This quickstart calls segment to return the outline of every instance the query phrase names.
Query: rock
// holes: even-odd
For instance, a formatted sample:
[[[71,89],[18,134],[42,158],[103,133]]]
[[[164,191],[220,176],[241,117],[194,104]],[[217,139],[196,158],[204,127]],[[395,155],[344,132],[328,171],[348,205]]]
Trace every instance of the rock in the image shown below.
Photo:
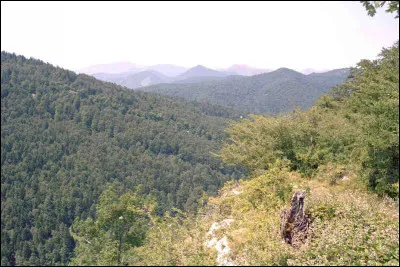
[[[241,193],[242,192],[234,189],[232,191],[233,194],[237,195]]]
[[[304,201],[306,194],[305,190],[294,193],[291,202],[291,206],[289,210],[284,209],[281,214],[281,228],[280,226],[281,236],[285,242],[292,245],[296,247],[303,243],[307,237],[309,228],[310,220],[304,213]]]
[[[217,251],[217,266],[236,266],[236,265],[230,258],[230,251],[231,251],[229,246],[227,237],[225,236],[218,240],[215,234],[215,231],[221,228],[225,228],[230,226],[230,224],[235,220],[231,219],[226,219],[220,222],[214,222],[211,226],[207,234],[207,239],[205,245],[207,247],[214,247]]]
[[[343,176],[342,180],[345,181],[349,180],[349,177],[347,176]]]

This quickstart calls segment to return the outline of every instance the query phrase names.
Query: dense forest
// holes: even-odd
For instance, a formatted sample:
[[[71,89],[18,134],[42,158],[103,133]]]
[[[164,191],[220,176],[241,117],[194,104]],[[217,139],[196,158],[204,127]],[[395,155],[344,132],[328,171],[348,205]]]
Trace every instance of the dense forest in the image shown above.
[[[76,245],[68,230],[75,218],[95,217],[95,208],[99,195],[110,184],[116,184],[127,190],[141,185],[141,196],[153,195],[158,203],[156,213],[160,215],[174,207],[193,213],[207,196],[215,195],[224,182],[242,177],[244,172],[242,168],[230,167],[210,154],[219,150],[226,135],[224,128],[230,119],[239,119],[239,114],[230,108],[181,102],[162,96],[129,90],[109,83],[99,81],[87,75],[79,75],[37,60],[2,52],[1,57],[1,216],[2,265],[52,265],[67,264]]]

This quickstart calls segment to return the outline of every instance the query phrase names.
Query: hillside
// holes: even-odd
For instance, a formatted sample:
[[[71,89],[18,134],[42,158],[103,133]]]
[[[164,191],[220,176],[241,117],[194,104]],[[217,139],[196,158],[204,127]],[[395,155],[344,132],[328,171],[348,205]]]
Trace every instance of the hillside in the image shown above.
[[[125,257],[129,265],[160,266],[172,265],[183,266],[315,266],[344,266],[377,265],[398,266],[399,232],[399,204],[390,199],[382,199],[368,193],[352,188],[352,181],[339,181],[337,185],[333,186],[323,182],[303,180],[298,174],[289,172],[282,165],[274,168],[264,174],[247,181],[226,184],[217,197],[209,199],[208,204],[200,212],[199,216],[166,217],[158,222],[157,227],[150,230],[146,244],[131,251],[131,257]],[[305,213],[312,219],[308,237],[304,244],[294,246],[285,243],[280,235],[281,211],[289,206],[292,195],[300,190],[306,190],[304,207]],[[73,263],[79,264],[79,260]]]
[[[156,217],[149,215],[149,220],[156,226],[149,229],[147,237],[143,244],[125,251],[121,262],[131,265],[156,265],[277,266],[399,266],[399,46],[398,42],[383,51],[376,60],[362,60],[352,72],[352,78],[327,95],[322,96],[310,110],[304,111],[297,110],[293,113],[279,116],[253,115],[230,126],[227,131],[230,137],[218,154],[224,162],[247,167],[250,171],[248,180],[228,181],[218,195],[204,201],[196,217],[183,212],[175,216]],[[74,263],[81,263],[87,256],[82,251],[93,253],[93,248],[81,242]],[[117,261],[107,257],[109,265]],[[90,240],[96,240],[89,234]]]
[[[202,76],[196,77],[192,77],[181,80],[176,79],[169,83],[177,84],[194,83],[201,83],[211,81],[216,81],[226,79],[226,77],[207,76]]]
[[[54,67],[37,60],[1,52],[1,212],[1,245],[2,265],[54,265],[67,264],[73,254],[75,243],[69,232],[69,228],[76,219],[94,218],[99,195],[111,184],[123,191],[140,187],[140,198],[152,195],[159,204],[154,212],[160,215],[174,207],[194,213],[202,196],[215,195],[224,182],[242,177],[243,169],[230,166],[211,156],[210,152],[217,152],[226,136],[223,129],[231,119],[240,117],[235,111],[229,108],[176,101],[168,97],[125,89],[110,83],[102,82],[86,75],[77,75],[73,72]]]
[[[345,69],[340,72],[335,71],[319,75],[305,75],[295,71],[286,68],[282,68],[274,71],[249,77],[233,76],[215,81],[206,81],[201,83],[181,84],[166,84],[151,86],[140,89],[147,92],[155,92],[171,96],[182,97],[188,100],[193,100],[212,103],[227,106],[250,113],[267,113],[276,114],[291,111],[294,107],[309,108],[316,101],[319,96],[328,92],[335,85],[344,81],[349,74],[349,70]]]
[[[398,265],[399,237],[398,188],[399,170],[399,56],[397,42],[392,48],[384,49],[377,60],[360,62],[352,72],[352,78],[318,99],[312,109],[273,116],[253,115],[233,123],[241,115],[230,108],[195,102],[186,103],[161,95],[131,90],[46,64],[41,61],[1,52],[1,144],[2,212],[1,229],[2,265],[181,265]],[[273,72],[252,77],[253,87],[275,88],[279,85],[302,84],[311,91],[316,84],[327,84],[333,76],[340,76],[347,71],[331,72],[325,76],[317,74],[307,76],[289,69],[283,68]],[[299,225],[289,223],[281,227],[282,211],[289,207],[293,195],[300,192],[306,196],[300,207],[307,222],[303,237],[292,243],[285,242],[281,233],[297,233]],[[230,76],[225,79],[233,84],[243,82],[244,77]]]
[[[344,68],[340,69],[337,69],[321,73],[312,73],[307,76],[313,79],[313,80],[323,86],[326,86],[331,87],[337,84],[339,84],[343,82],[343,78],[344,76],[348,76],[350,72],[350,68]]]

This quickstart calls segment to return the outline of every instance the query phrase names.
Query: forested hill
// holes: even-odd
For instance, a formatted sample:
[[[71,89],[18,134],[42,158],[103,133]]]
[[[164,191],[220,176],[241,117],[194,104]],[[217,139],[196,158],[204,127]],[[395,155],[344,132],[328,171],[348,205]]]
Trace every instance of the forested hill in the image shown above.
[[[58,265],[68,263],[74,249],[75,243],[68,230],[74,219],[94,217],[98,197],[110,183],[125,190],[141,185],[141,195],[154,195],[158,203],[157,213],[161,214],[174,207],[193,213],[207,195],[214,195],[226,181],[240,178],[243,171],[234,168],[211,156],[210,152],[218,152],[225,137],[224,129],[230,118],[239,117],[234,111],[223,107],[180,102],[165,96],[131,90],[84,75],[77,75],[73,72],[52,66],[41,61],[1,51],[1,256],[1,265]]]
[[[284,113],[290,111],[295,107],[308,108],[323,94],[327,93],[334,86],[345,81],[350,72],[350,69],[344,69],[336,70],[324,73],[306,75],[287,68],[280,68],[278,70],[249,77],[237,76],[232,76],[225,79],[196,83],[180,84],[160,84],[147,87],[141,87],[140,90],[151,92],[156,92],[167,95],[183,97],[186,99],[212,103],[231,107],[251,113],[268,113],[273,114]]]
[[[226,183],[217,198],[209,198],[207,205],[200,209],[197,216],[182,218],[167,216],[159,220],[157,225],[149,230],[144,245],[127,249],[121,262],[104,253],[96,253],[99,249],[85,242],[79,242],[79,238],[86,237],[93,243],[102,238],[112,244],[108,234],[94,234],[90,222],[81,222],[76,224],[77,239],[80,245],[76,251],[75,264],[95,265],[100,263],[148,266],[317,266],[399,266],[399,45],[398,41],[391,47],[382,49],[376,60],[361,60],[352,71],[352,78],[340,85],[328,94],[321,96],[311,109],[278,116],[252,115],[231,125],[227,130],[230,136],[220,152],[221,158],[228,163],[247,166],[250,180]],[[111,245],[99,245],[105,252],[114,249]],[[86,255],[97,255],[89,260]],[[103,207],[99,205],[100,216]]]

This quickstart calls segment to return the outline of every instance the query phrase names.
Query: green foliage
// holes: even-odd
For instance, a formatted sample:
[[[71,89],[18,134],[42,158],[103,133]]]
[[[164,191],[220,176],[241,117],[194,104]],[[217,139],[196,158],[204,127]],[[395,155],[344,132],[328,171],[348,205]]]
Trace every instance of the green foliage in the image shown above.
[[[76,219],[72,227],[72,233],[74,238],[78,241],[78,245],[75,251],[76,256],[71,261],[71,265],[120,265],[126,262],[126,252],[133,247],[142,245],[146,235],[149,220],[148,216],[154,209],[154,201],[148,200],[144,200],[135,193],[131,192],[127,192],[119,197],[114,187],[110,187],[103,192],[96,207],[96,220],[94,221],[90,218],[84,221]]]
[[[321,184],[314,187],[307,204],[307,212],[311,214],[313,219],[311,230],[312,239],[298,251],[287,262],[292,265],[399,265],[398,255],[399,247],[399,224],[398,203],[388,199],[379,199],[375,196],[357,191],[343,190],[341,191],[323,188]]]
[[[267,169],[269,165],[278,159],[289,159],[292,170],[297,170],[305,176],[314,176],[320,173],[320,169],[330,164],[338,166],[342,165],[351,172],[357,172],[367,186],[379,193],[397,197],[396,190],[393,186],[399,179],[399,66],[398,41],[393,47],[383,50],[378,59],[373,61],[362,60],[352,72],[352,78],[340,85],[328,95],[321,97],[312,109],[304,112],[296,110],[291,114],[276,116],[251,115],[250,118],[232,124],[228,131],[230,139],[221,150],[220,155],[223,160],[232,164],[240,164],[247,167],[254,172]]]
[[[151,266],[189,266],[210,265],[214,264],[215,253],[211,250],[204,247],[204,237],[207,231],[206,225],[202,224],[201,220],[197,220],[191,216],[188,217],[183,213],[178,210],[174,210],[175,215],[171,216],[168,212],[164,217],[152,217],[153,226],[149,231],[148,236],[144,245],[140,247],[134,248],[131,252],[131,258],[130,265]]]
[[[249,229],[245,228],[239,229],[233,233],[227,230],[219,229],[216,234],[220,237],[226,233],[232,245],[232,239],[238,242],[249,241],[256,241],[261,229],[265,228],[264,222],[266,218],[270,221],[279,221],[279,215],[275,218],[266,214],[273,214],[289,199],[292,192],[292,183],[300,179],[287,171],[287,163],[283,161],[276,163],[269,171],[260,176],[248,181],[232,182],[227,182],[217,197],[209,199],[209,203],[201,209],[196,217],[188,216],[181,212],[175,211],[175,216],[166,215],[162,218],[152,217],[153,226],[150,230],[144,245],[136,248],[131,252],[132,258],[130,265],[151,265],[162,266],[177,265],[181,266],[198,265],[215,265],[216,253],[215,249],[205,247],[207,233],[212,223],[228,218],[234,218],[241,226],[253,225]],[[276,228],[276,225],[271,224],[266,227]],[[280,256],[277,248],[275,256]]]
[[[276,116],[253,115],[234,124],[224,133],[228,119],[239,118],[241,114],[232,109],[208,104],[214,102],[257,113],[263,112],[280,113],[293,107],[287,101],[282,105],[282,97],[289,96],[308,108],[320,93],[324,93],[346,76],[346,71],[322,75],[314,74],[305,76],[286,69],[247,78],[231,77],[225,80],[183,85],[162,85],[145,89],[200,101],[187,103],[163,96],[130,90],[45,64],[41,61],[1,52],[1,265],[64,265],[70,263],[80,265],[215,265],[215,251],[204,248],[204,237],[213,222],[232,217],[235,221],[230,228],[219,230],[218,235],[226,235],[231,245],[233,261],[244,265],[398,265],[398,203],[384,196],[399,197],[399,58],[397,42],[392,48],[384,49],[377,60],[360,62],[352,71],[351,78],[327,95],[322,96],[310,111],[296,110],[289,114]],[[296,250],[284,243],[279,236],[280,212],[298,186],[307,189],[306,210],[312,219],[312,234],[304,246]],[[384,198],[379,198],[358,190],[359,184],[356,178]],[[384,3],[366,1],[365,5],[372,16]],[[255,179],[235,183],[242,175],[248,168]],[[220,148],[228,133],[231,138],[220,151],[220,159],[212,157]],[[388,12],[398,11],[398,2],[390,0]],[[317,177],[319,181],[310,181],[306,186],[304,177]],[[213,197],[225,182],[218,198]]]
[[[275,163],[270,165],[270,169],[259,176],[247,181],[242,181],[240,186],[229,181],[220,192],[221,198],[211,198],[210,202],[217,205],[219,209],[218,213],[224,217],[233,215],[237,218],[243,212],[255,209],[266,211],[272,210],[283,205],[291,195],[293,186],[299,178],[289,172],[288,162],[284,160],[277,160]],[[232,193],[235,191],[241,193],[239,194]]]
[[[344,109],[348,118],[355,123],[356,127],[361,130],[361,134],[356,142],[360,155],[359,160],[363,168],[362,172],[363,176],[370,188],[374,189],[381,193],[386,193],[393,197],[397,196],[395,191],[392,190],[392,184],[398,182],[399,178],[399,58],[398,41],[392,48],[384,49],[377,60],[360,62],[354,72],[354,79],[340,86],[339,90],[349,92],[351,96],[342,100]]]
[[[109,83],[101,82],[89,76],[77,74],[39,61],[1,52],[1,172],[2,216],[1,223],[2,265],[66,265],[72,256],[75,244],[68,230],[76,218],[87,219],[94,218],[99,196],[105,190],[108,183],[119,182],[126,191],[142,185],[141,196],[154,195],[157,201],[156,214],[161,215],[175,206],[195,214],[202,194],[215,195],[224,182],[242,177],[243,169],[228,166],[209,154],[219,150],[225,137],[224,128],[228,120],[239,115],[226,108],[196,103],[185,103],[163,96],[129,90]]]
[[[399,1],[360,1],[363,5],[367,11],[369,16],[373,17],[376,13],[376,9],[381,8],[387,3],[387,8],[385,11],[389,13],[392,13],[397,12],[397,14],[395,18],[399,18]]]
[[[332,186],[327,183],[314,180],[306,182],[295,172],[290,172],[281,162],[260,176],[247,181],[228,182],[220,192],[219,196],[210,200],[202,215],[192,219],[192,224],[178,223],[176,218],[169,221],[176,223],[168,226],[166,221],[160,222],[161,229],[153,228],[159,234],[147,239],[148,245],[138,248],[142,256],[139,266],[148,262],[155,265],[185,265],[189,263],[197,265],[216,265],[216,256],[201,247],[207,236],[206,232],[214,222],[218,222],[228,218],[233,220],[230,226],[217,232],[217,238],[227,237],[230,250],[229,258],[238,266],[271,266],[336,265],[340,266],[379,265],[398,265],[399,231],[399,223],[398,202],[388,198],[380,198],[373,194],[347,188],[345,184]],[[305,211],[312,219],[311,226],[306,243],[299,248],[295,248],[283,242],[280,233],[280,215],[283,208],[289,204],[293,193],[292,189],[298,190],[309,188],[305,200]],[[285,193],[282,201],[280,192],[283,188]],[[190,259],[200,259],[200,261],[187,261]]]
[[[230,134],[230,142],[225,145],[220,153],[222,159],[228,163],[241,164],[254,171],[261,169],[265,169],[277,159],[286,159],[290,160],[292,169],[300,171],[303,175],[308,176],[315,174],[319,166],[331,162],[348,161],[347,155],[353,152],[354,141],[359,133],[345,118],[338,117],[334,114],[330,114],[315,106],[313,109],[303,112],[297,110],[290,114],[283,116],[271,117],[273,116],[266,117],[259,115],[255,116],[251,115],[249,120],[244,120],[231,126],[227,132]]]
[[[217,232],[217,239],[226,236],[230,250],[229,258],[237,265],[297,266],[308,265],[398,265],[399,225],[398,202],[388,198],[379,198],[373,194],[351,189],[344,182],[333,186],[326,182],[314,180],[305,182],[298,173],[289,170],[286,163],[281,161],[274,164],[262,175],[246,181],[229,182],[221,189],[218,197],[210,198],[208,204],[196,218],[167,217],[154,223],[153,233],[142,247],[135,249],[135,260],[131,264],[150,265],[215,265],[217,256],[208,249],[204,250],[204,243],[207,239],[207,231],[214,222],[219,222],[228,218],[233,220],[230,226]],[[281,210],[289,204],[293,191],[306,189],[305,212],[312,218],[311,227],[306,243],[299,248],[295,248],[283,242],[279,232]]]

